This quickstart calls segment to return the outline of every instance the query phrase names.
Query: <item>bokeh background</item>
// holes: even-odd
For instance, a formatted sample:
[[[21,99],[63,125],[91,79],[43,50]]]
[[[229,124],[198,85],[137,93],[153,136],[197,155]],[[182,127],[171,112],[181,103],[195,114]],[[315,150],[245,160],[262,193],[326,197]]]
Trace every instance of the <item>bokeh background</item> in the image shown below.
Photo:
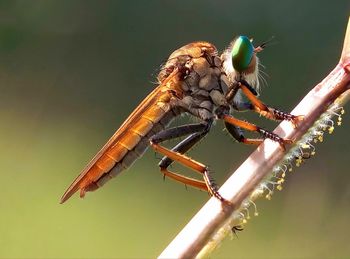
[[[82,200],[75,196],[63,205],[58,204],[60,197],[74,178],[142,99],[152,90],[159,67],[173,50],[191,41],[204,40],[212,42],[222,51],[237,34],[246,34],[259,43],[273,36],[278,43],[266,49],[260,56],[267,74],[268,87],[264,86],[262,98],[265,102],[288,111],[318,82],[334,67],[339,57],[350,8],[350,2],[346,0],[274,1],[159,1],[68,1],[27,1],[1,0],[0,5],[0,159],[1,172],[0,207],[0,258],[155,258],[208,199],[208,195],[168,180],[164,182],[157,166],[158,158],[151,150],[130,169],[95,193],[90,193]],[[349,144],[349,116],[344,116],[343,125],[337,128],[334,134],[326,137],[323,144],[317,146],[316,156],[289,175],[283,191],[276,193],[271,201],[258,200],[259,216],[250,220],[244,231],[232,240],[228,238],[211,257],[216,258],[350,258],[349,233],[350,195]],[[223,125],[218,123],[212,132],[190,155],[212,166],[219,184],[228,177],[228,171],[237,167],[254,149],[235,143],[222,132]],[[277,125],[250,114],[245,113],[237,115],[271,129]]]

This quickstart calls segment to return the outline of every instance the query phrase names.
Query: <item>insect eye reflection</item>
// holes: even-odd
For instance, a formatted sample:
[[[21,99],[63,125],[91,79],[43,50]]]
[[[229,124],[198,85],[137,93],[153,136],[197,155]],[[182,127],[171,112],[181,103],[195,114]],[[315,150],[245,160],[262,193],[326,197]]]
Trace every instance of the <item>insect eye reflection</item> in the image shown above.
[[[247,36],[238,36],[235,40],[233,44],[231,53],[232,57],[232,64],[235,70],[239,72],[243,72],[244,70],[248,69],[253,57],[254,53],[254,47],[250,40]]]

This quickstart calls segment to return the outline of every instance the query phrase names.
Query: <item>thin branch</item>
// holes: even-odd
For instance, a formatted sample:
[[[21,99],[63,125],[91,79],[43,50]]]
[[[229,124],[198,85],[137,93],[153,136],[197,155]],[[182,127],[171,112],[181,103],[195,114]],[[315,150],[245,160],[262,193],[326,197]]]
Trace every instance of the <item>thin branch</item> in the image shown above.
[[[217,199],[211,198],[176,237],[162,253],[158,258],[188,258],[201,257],[209,252],[213,248],[208,248],[208,244],[222,240],[233,225],[233,221],[243,215],[242,210],[246,209],[253,201],[264,192],[264,180],[271,175],[272,171],[279,167],[283,158],[286,159],[286,153],[279,144],[269,140],[265,140],[231,176],[219,190],[222,196],[233,204],[229,205],[220,203]],[[350,88],[350,18],[349,20],[342,53],[339,63],[324,80],[314,87],[293,110],[291,114],[300,115],[305,115],[304,120],[295,128],[288,122],[283,122],[276,128],[274,132],[282,137],[298,141],[299,145],[296,149],[301,150],[302,147],[310,147],[309,143],[310,139],[306,136],[316,137],[324,132],[317,130],[310,132],[310,129],[319,129],[321,126],[315,126],[315,122],[321,124],[330,121],[330,116],[334,114],[340,117],[333,103],[344,103],[349,98]],[[328,129],[330,133],[333,126],[333,121]],[[281,164],[286,167],[289,165]],[[217,246],[214,243],[212,247]],[[319,119],[321,115],[323,119]],[[206,249],[202,249],[207,245]]]

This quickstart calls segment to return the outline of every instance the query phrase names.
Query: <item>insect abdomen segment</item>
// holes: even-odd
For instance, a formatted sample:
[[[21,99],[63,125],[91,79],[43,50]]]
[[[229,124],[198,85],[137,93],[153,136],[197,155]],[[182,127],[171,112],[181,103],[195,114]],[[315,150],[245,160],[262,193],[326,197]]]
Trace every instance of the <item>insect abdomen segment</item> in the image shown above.
[[[80,190],[80,196],[83,197],[87,191],[91,191],[95,190],[104,184],[110,179],[114,177],[122,171],[129,167],[138,158],[143,155],[149,145],[149,137],[162,130],[173,118],[178,110],[172,108],[169,102],[163,102],[158,100],[167,99],[171,96],[169,92],[159,92],[159,89],[155,89],[148,97],[148,101],[136,108],[136,112],[126,119],[134,123],[123,124],[117,132],[118,136],[113,136],[106,145],[109,147],[104,147],[75,180],[67,190],[62,197],[61,204],[65,201],[77,191]],[[109,145],[111,140],[113,145]]]
[[[110,179],[114,177],[124,170],[131,166],[136,160],[144,154],[149,145],[149,138],[156,133],[164,129],[164,128],[171,120],[174,116],[172,111],[168,107],[169,111],[164,110],[164,106],[160,105],[154,105],[144,112],[141,117],[135,125],[135,127],[131,127],[117,143],[108,150],[101,157],[95,164],[101,169],[99,175],[92,181],[87,180],[86,182],[82,182],[80,186],[82,197],[86,191],[92,191],[102,186]]]
[[[169,124],[173,117],[172,112],[170,112],[164,116],[162,120],[154,124],[149,132],[144,136],[140,140],[134,147],[133,149],[127,151],[123,158],[113,167],[113,169],[106,173],[96,181],[96,188],[92,189],[94,190],[102,186],[109,180],[113,178],[119,174],[119,173],[128,168],[139,158],[143,155],[149,146],[149,141],[150,137],[159,132],[165,128],[165,126]],[[86,189],[86,191],[90,191],[90,189]]]

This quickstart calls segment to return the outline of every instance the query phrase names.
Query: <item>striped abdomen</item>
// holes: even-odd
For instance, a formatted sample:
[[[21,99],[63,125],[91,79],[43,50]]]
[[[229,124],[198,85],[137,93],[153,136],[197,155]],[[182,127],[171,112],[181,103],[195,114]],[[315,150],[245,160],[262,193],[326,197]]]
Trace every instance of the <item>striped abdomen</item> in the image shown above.
[[[92,191],[102,186],[110,179],[114,177],[122,171],[132,165],[135,160],[143,155],[149,144],[149,138],[164,128],[177,114],[177,109],[174,110],[171,104],[171,100],[172,96],[169,91],[162,91],[162,86],[160,86],[147,96],[147,97],[134,111],[93,159],[69,187],[62,197],[61,204],[65,201],[77,191],[80,190],[80,196],[83,197],[86,191]]]
[[[106,156],[112,159],[110,159],[111,164],[101,164],[97,163],[97,166],[100,167],[105,166],[106,169],[112,167],[112,169],[103,175],[95,183],[94,185],[84,190],[88,191],[93,190],[102,186],[109,180],[117,175],[122,171],[126,169],[132,165],[136,160],[142,156],[149,146],[149,141],[150,137],[164,129],[169,123],[173,119],[174,115],[172,111],[168,111],[159,121],[151,121],[150,118],[142,117],[138,124],[132,127],[127,134],[126,138],[120,140],[110,152],[106,152]],[[113,154],[115,156],[112,160]]]

